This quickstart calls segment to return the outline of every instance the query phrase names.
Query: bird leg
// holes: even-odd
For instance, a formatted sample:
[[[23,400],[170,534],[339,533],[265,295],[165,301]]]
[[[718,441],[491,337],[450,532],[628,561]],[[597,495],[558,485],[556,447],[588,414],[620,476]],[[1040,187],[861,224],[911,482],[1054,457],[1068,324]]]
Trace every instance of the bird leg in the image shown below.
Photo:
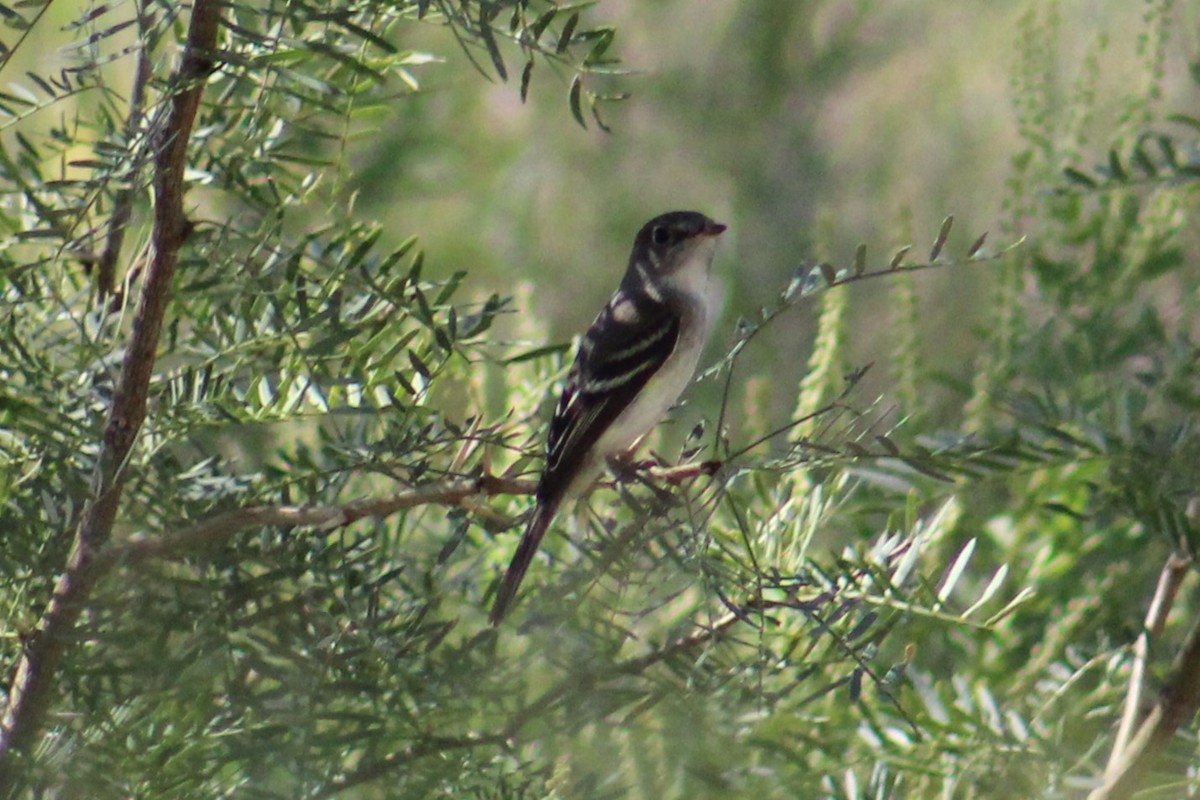
[[[630,482],[634,481],[645,482],[644,477],[640,474],[657,466],[657,462],[652,459],[643,460],[639,461],[635,459],[635,449],[626,451],[607,456],[607,464],[609,469],[619,482]]]
[[[619,482],[631,482],[635,481],[647,487],[656,497],[661,502],[672,502],[672,496],[670,492],[657,485],[650,473],[654,469],[659,466],[659,462],[653,459],[638,461],[634,459],[635,450],[631,450],[609,456],[607,460],[609,467]]]

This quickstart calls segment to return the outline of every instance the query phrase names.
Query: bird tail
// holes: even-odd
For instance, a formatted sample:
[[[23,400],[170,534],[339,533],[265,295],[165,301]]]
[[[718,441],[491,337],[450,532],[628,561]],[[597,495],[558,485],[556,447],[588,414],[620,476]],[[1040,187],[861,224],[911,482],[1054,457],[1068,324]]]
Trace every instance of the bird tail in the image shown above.
[[[489,615],[489,623],[494,626],[500,623],[516,596],[521,583],[547,529],[557,510],[558,502],[546,503],[539,502],[508,567]]]

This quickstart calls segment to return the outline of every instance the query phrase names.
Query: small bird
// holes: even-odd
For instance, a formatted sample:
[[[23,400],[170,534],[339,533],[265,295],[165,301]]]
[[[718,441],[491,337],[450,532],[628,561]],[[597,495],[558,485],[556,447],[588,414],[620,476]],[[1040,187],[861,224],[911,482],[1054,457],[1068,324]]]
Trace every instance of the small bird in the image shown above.
[[[637,234],[622,284],[584,334],[549,428],[545,465],[536,490],[536,506],[502,582],[488,619],[496,626],[508,610],[546,530],[563,502],[587,489],[608,461],[629,458],[641,439],[659,422],[690,382],[717,312],[718,300],[709,280],[716,239],[727,227],[698,212],[676,210],[648,221]]]

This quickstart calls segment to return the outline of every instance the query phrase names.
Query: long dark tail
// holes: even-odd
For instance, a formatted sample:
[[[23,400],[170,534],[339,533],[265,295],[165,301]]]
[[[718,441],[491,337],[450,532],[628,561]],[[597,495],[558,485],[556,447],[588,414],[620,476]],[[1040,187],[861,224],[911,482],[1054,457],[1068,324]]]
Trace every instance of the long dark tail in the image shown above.
[[[521,583],[546,531],[556,512],[559,502],[538,503],[509,565],[498,592],[489,616],[490,624],[494,626],[500,623],[516,596]]]

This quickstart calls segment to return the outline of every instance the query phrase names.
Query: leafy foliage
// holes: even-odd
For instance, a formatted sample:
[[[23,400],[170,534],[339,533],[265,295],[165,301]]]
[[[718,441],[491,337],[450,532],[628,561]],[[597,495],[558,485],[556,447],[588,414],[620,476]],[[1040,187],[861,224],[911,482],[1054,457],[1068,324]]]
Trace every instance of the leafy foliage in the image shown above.
[[[100,481],[155,258],[170,107],[192,89],[172,68],[188,51],[189,10],[166,3],[95,5],[68,26],[70,65],[24,76],[0,94],[0,212],[4,334],[0,338],[0,494],[6,531],[0,562],[8,709],[20,708],[20,672],[67,591],[86,591],[81,615],[46,681],[48,696],[31,747],[0,747],[10,796],[185,797],[579,796],[1068,797],[1099,780],[1139,658],[1134,643],[1164,562],[1197,558],[1197,373],[1194,119],[1176,116],[1168,134],[1140,94],[1125,100],[1102,167],[1084,170],[1102,60],[1093,52],[1065,108],[1045,56],[1063,22],[1054,10],[1022,17],[1014,89],[1022,149],[1014,154],[999,247],[957,240],[948,216],[925,251],[902,245],[880,260],[863,244],[842,262],[798,267],[769,306],[746,314],[703,379],[719,385],[720,405],[652,470],[599,487],[546,543],[511,626],[487,628],[484,613],[532,488],[540,416],[553,401],[567,348],[528,328],[515,340],[497,331],[524,302],[477,289],[471,274],[438,269],[417,245],[355,212],[354,147],[389,105],[423,94],[431,71],[458,49],[484,78],[509,82],[521,101],[542,89],[541,71],[558,72],[574,121],[606,128],[599,110],[612,97],[614,29],[592,24],[589,3],[372,1],[345,4],[225,5],[186,156],[186,222],[163,333],[149,359],[147,414],[114,490]],[[732,425],[761,333],[819,302],[817,334],[788,419],[777,427]],[[967,386],[932,372],[923,354],[949,339],[922,317],[918,274],[976,282],[992,299],[974,329],[975,375]],[[0,68],[47,37],[46,3],[0,9],[9,32]],[[847,312],[864,282],[891,288],[898,330],[856,330]],[[1144,788],[1194,791],[1195,742],[1178,735]],[[1171,4],[1149,7],[1139,48],[1143,78],[1160,85]],[[81,523],[105,490],[121,493],[109,539],[77,570]],[[885,371],[856,361],[852,345],[884,333],[868,348],[892,364],[900,389],[864,399],[865,376]],[[1155,643],[1169,653],[1185,638],[1196,601],[1181,592]],[[958,406],[947,416],[920,405],[930,388],[950,389]]]

